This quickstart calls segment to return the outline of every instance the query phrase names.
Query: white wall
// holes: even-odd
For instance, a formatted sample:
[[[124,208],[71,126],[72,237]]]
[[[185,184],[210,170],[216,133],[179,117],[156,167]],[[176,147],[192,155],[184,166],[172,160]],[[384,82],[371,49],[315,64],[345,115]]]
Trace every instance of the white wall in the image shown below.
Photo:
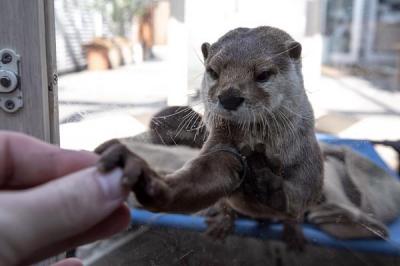
[[[201,81],[201,74],[203,70],[200,45],[206,41],[211,43],[215,41],[226,32],[237,27],[254,27],[265,25],[277,27],[286,31],[295,39],[299,41],[303,44],[303,63],[305,72],[307,72],[306,80],[315,79],[315,76],[319,76],[320,70],[319,66],[321,55],[321,43],[319,35],[308,38],[304,37],[306,22],[306,6],[307,0],[209,0],[186,0],[185,13],[185,22],[188,33],[188,61],[189,67],[188,82],[190,90],[198,88]]]

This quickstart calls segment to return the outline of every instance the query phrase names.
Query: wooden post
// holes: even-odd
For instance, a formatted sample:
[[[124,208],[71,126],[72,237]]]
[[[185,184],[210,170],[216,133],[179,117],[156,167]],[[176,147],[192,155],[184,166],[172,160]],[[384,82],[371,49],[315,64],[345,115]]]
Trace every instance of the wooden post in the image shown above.
[[[58,121],[57,92],[56,79],[57,79],[55,57],[55,38],[54,13],[53,0],[15,0],[11,1],[1,1],[0,16],[0,49],[8,48],[13,50],[21,56],[20,75],[20,84],[23,95],[23,108],[15,113],[10,113],[0,110],[0,129],[22,132],[52,143],[59,144]]]
[[[48,99],[50,142],[58,145],[60,144],[59,125],[58,98],[58,78],[57,67],[56,48],[55,17],[54,0],[44,0],[45,24],[46,55],[47,69],[48,91]]]
[[[397,44],[396,42],[394,49],[395,47],[396,57],[396,68],[395,83],[394,87],[396,91],[400,90],[400,42],[398,42]],[[400,168],[400,165],[399,166]]]

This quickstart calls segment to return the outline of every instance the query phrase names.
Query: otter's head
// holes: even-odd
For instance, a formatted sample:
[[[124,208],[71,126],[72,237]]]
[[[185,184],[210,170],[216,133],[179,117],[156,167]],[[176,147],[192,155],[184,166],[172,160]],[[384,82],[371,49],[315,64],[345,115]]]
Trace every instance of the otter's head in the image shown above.
[[[230,121],[253,121],[257,123],[262,118],[259,113],[270,113],[283,106],[290,107],[295,97],[303,97],[304,91],[301,70],[301,45],[295,41],[284,31],[270,27],[259,27],[254,29],[240,28],[231,31],[224,35],[215,44],[204,43],[201,48],[205,63],[205,72],[202,85],[202,99],[205,105],[206,114],[212,114]]]

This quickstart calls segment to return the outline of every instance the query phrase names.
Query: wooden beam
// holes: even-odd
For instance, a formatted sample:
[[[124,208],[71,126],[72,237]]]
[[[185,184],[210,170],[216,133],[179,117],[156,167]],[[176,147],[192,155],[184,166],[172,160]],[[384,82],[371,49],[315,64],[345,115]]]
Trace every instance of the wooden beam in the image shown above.
[[[58,76],[57,69],[56,46],[55,14],[54,4],[54,0],[44,0],[45,22],[46,51],[47,67],[48,89],[48,98],[50,137],[51,143],[60,145],[59,126],[58,98]]]

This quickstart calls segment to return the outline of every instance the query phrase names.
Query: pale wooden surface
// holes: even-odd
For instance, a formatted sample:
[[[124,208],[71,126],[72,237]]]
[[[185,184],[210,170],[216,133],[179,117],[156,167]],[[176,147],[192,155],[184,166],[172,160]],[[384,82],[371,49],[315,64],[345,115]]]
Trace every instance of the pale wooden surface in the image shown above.
[[[15,0],[11,1],[7,0],[1,0],[0,17],[0,47],[14,49],[21,57],[21,84],[24,100],[24,107],[16,113],[10,114],[0,110],[0,129],[11,130],[23,132],[49,142],[57,142],[57,137],[51,134],[50,125],[55,123],[50,123],[48,88],[48,78],[47,55],[56,52],[53,48],[47,49],[46,45],[45,6],[45,0]]]
[[[55,16],[54,0],[44,0],[45,24],[45,31],[47,67],[48,87],[48,97],[49,119],[50,139],[52,144],[60,144],[59,127],[58,97],[58,76],[57,69],[56,46]]]

